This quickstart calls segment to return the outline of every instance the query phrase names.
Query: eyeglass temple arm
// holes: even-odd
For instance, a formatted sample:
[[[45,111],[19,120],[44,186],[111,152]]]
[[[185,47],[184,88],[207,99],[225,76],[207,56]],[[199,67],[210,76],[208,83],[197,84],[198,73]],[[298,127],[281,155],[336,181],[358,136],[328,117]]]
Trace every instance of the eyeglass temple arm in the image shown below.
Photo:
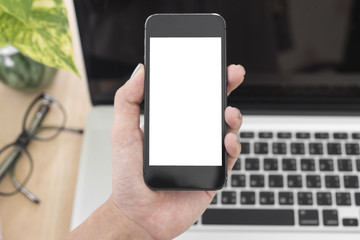
[[[29,129],[27,131],[29,134],[31,136],[36,133],[37,130],[40,126],[48,112],[50,108],[50,101],[46,99],[44,99],[41,105],[31,121],[29,125]]]
[[[10,178],[15,187],[29,199],[35,203],[39,203],[40,201],[40,200],[36,195],[32,193],[19,183],[16,178],[13,171],[10,174]]]
[[[50,106],[50,101],[46,99],[44,99],[41,105],[32,119],[30,123],[29,127],[27,131],[27,134],[21,133],[19,137],[17,138],[16,142],[20,144],[22,146],[21,147],[25,147],[28,143],[30,139],[30,135],[31,136],[36,133],[37,130],[40,126],[45,117],[49,110]],[[13,162],[15,162],[21,154],[21,150],[20,147],[16,147],[14,150],[12,150],[2,163],[0,165],[0,180],[2,179]]]

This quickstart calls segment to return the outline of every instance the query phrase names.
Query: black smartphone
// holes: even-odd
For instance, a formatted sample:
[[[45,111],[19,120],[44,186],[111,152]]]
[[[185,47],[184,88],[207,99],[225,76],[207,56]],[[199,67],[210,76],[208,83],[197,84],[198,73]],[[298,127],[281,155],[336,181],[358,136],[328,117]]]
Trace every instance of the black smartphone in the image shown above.
[[[145,86],[144,115],[145,119],[144,130],[144,181],[151,189],[172,190],[214,190],[222,188],[227,178],[227,155],[224,144],[224,139],[226,132],[226,126],[224,118],[224,112],[227,104],[226,87],[226,27],[224,19],[219,14],[155,14],[147,18],[145,25]]]

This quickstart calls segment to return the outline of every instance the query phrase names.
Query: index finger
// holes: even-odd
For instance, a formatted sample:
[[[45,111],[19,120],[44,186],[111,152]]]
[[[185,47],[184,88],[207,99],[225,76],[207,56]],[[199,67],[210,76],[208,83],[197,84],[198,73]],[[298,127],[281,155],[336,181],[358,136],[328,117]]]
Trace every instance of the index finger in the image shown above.
[[[243,66],[242,65],[238,65],[232,64],[227,67],[227,95],[229,96],[231,92],[235,89],[241,84],[244,79],[245,74],[246,72]]]

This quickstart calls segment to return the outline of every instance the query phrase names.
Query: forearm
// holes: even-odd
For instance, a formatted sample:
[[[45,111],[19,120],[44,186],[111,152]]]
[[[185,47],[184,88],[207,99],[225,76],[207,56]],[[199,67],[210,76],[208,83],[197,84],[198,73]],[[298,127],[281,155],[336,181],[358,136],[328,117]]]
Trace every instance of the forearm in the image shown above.
[[[128,219],[120,209],[116,207],[114,203],[110,199],[100,207],[85,221],[73,231],[66,236],[65,240],[82,239],[102,239],[106,240],[115,239],[152,239],[151,236],[140,227],[136,224]]]

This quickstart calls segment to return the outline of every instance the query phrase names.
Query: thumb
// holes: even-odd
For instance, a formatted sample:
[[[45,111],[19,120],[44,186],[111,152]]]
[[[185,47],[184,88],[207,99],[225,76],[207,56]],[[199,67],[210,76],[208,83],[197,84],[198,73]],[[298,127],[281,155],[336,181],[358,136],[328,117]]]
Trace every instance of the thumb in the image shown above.
[[[115,95],[114,104],[114,125],[117,125],[118,130],[128,130],[139,129],[140,119],[140,109],[139,105],[142,101],[144,97],[144,64],[139,63],[130,78],[122,87],[118,89]]]

